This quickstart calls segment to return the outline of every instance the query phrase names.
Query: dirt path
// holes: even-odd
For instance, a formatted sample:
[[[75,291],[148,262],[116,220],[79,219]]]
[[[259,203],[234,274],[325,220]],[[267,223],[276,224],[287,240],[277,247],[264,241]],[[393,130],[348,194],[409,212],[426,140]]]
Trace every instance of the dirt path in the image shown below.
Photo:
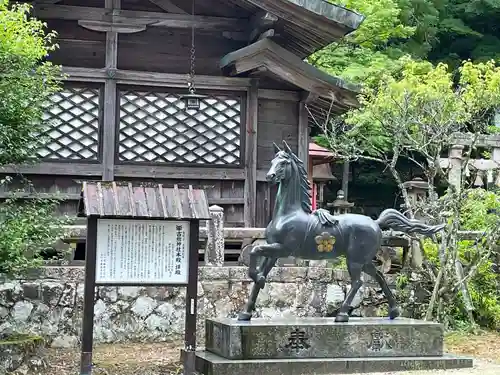
[[[162,343],[158,344],[101,345],[95,349],[94,360],[95,366],[93,375],[176,375],[182,372],[178,362],[179,352],[178,345]],[[396,372],[388,373],[372,373],[371,375],[471,375],[500,375],[500,333],[486,333],[479,335],[453,334],[446,337],[446,351],[451,353],[477,357],[474,369],[455,370]],[[75,350],[56,350],[50,349],[48,359],[50,367],[46,370],[46,375],[73,375],[79,372],[79,353]]]

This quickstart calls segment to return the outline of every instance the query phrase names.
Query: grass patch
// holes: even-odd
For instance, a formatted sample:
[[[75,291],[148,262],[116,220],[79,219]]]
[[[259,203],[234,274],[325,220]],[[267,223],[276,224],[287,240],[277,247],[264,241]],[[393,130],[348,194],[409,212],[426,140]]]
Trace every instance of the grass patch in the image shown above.
[[[42,337],[34,335],[11,335],[13,336],[8,336],[0,340],[0,345],[31,345],[40,344],[44,341]]]

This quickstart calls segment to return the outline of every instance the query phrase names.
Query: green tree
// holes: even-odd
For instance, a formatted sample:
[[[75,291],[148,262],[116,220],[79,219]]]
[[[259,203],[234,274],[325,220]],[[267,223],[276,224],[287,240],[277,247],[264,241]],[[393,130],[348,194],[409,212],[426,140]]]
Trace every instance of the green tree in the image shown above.
[[[500,59],[500,38],[493,32],[500,21],[500,2],[483,0],[345,0],[339,4],[362,14],[366,17],[360,28],[339,42],[332,44],[310,56],[310,63],[332,74],[353,82],[373,85],[377,83],[383,73],[398,72],[401,67],[400,57],[408,55],[415,59],[427,59],[434,63],[444,62],[452,69],[458,68],[463,60],[482,62]]]
[[[40,137],[46,127],[42,119],[44,107],[54,92],[58,91],[61,75],[60,68],[43,59],[58,46],[53,42],[56,33],[46,31],[46,25],[38,20],[29,17],[30,5],[26,4],[19,4],[9,5],[8,0],[0,0],[0,120],[0,165],[25,163],[34,159],[36,150],[44,140]]]
[[[339,42],[334,43],[310,56],[309,62],[333,75],[339,76],[353,82],[360,83],[373,83],[377,81],[381,73],[398,67],[397,59],[403,55],[403,51],[398,48],[392,48],[388,46],[389,41],[395,39],[405,39],[414,34],[416,28],[402,23],[400,17],[402,11],[396,0],[347,0],[339,4],[364,15],[365,19],[359,28]]]
[[[45,61],[46,56],[58,46],[53,41],[56,33],[47,31],[44,23],[30,17],[31,6],[27,4],[10,4],[5,0],[0,0],[0,165],[17,165],[36,161],[36,152],[43,141],[42,135],[47,125],[42,120],[43,112],[52,95],[60,89],[61,69]],[[62,235],[64,219],[54,217],[54,211],[59,201],[36,198],[28,201],[18,200],[15,195],[0,204],[0,273],[9,274],[19,274],[28,268],[39,265],[41,261],[40,253]],[[6,177],[0,184],[7,184],[12,178]]]
[[[361,107],[350,111],[339,119],[323,125],[324,141],[340,155],[348,159],[362,158],[387,164],[398,184],[402,187],[402,182],[396,169],[397,160],[402,156],[413,162],[429,179],[430,184],[434,186],[436,175],[446,176],[439,163],[442,152],[446,150],[453,133],[470,131],[474,134],[484,133],[492,123],[492,109],[500,106],[500,70],[493,61],[475,64],[469,61],[463,63],[459,70],[458,86],[454,85],[456,77],[449,71],[448,66],[441,63],[435,66],[425,61],[418,62],[408,58],[402,58],[403,69],[396,77],[386,73],[377,88],[366,87],[360,97]]]
[[[439,273],[426,279],[436,280],[433,289],[432,298],[428,303],[427,318],[435,313],[441,318],[455,304],[458,293],[463,300],[462,305],[472,321],[470,292],[464,282],[463,269],[459,261],[461,247],[457,235],[461,224],[460,219],[466,199],[463,193],[465,186],[450,190],[445,196],[438,197],[435,188],[438,178],[446,182],[447,176],[441,165],[441,155],[447,148],[455,132],[468,132],[473,141],[491,125],[492,109],[500,106],[500,68],[495,66],[495,61],[483,63],[464,62],[458,69],[458,77],[451,73],[447,65],[442,63],[435,66],[428,62],[406,58],[401,60],[404,66],[397,76],[386,74],[376,88],[366,86],[361,97],[361,107],[350,111],[340,119],[323,125],[324,140],[339,155],[347,159],[366,159],[382,163],[390,170],[402,193],[408,213],[412,216],[414,205],[409,199],[397,166],[398,159],[404,158],[412,162],[426,176],[430,189],[430,196],[423,208],[430,221],[447,222],[446,235],[442,236],[440,247],[436,247]],[[496,215],[495,225],[488,225],[487,241],[483,241],[475,262],[470,265],[471,272],[484,264],[499,238],[499,221]],[[448,295],[449,308],[444,308],[443,300],[439,299],[437,313],[435,309],[436,301],[443,295]],[[472,300],[478,296],[477,289],[472,289]],[[472,148],[466,152],[466,165],[468,161]],[[490,312],[496,314],[498,307],[491,307]],[[426,269],[427,275],[434,273],[431,267]],[[480,277],[486,271],[481,268]]]

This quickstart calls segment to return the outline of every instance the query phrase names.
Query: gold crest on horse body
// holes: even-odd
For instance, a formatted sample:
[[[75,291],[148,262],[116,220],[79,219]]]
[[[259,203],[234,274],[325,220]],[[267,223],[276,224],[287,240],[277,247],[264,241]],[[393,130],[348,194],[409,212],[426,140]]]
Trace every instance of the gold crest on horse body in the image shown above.
[[[336,241],[336,239],[333,235],[332,237],[328,232],[324,232],[314,238],[317,245],[317,250],[320,252],[329,252],[333,251],[334,245]]]

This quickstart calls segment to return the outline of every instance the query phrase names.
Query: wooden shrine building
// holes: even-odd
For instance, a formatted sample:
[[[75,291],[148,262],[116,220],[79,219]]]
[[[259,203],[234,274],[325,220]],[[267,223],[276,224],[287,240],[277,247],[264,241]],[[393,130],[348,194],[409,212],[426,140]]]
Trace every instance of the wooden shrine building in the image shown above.
[[[355,30],[363,20],[363,16],[322,0],[196,0],[192,15],[192,0],[39,0],[34,3],[34,16],[47,22],[49,28],[57,31],[60,48],[48,57],[54,63],[62,65],[67,76],[63,90],[53,98],[54,105],[45,115],[50,122],[49,141],[40,152],[41,164],[21,169],[42,192],[61,192],[69,198],[63,211],[75,213],[80,193],[80,180],[127,181],[153,181],[165,184],[188,184],[206,189],[210,204],[221,205],[225,210],[226,224],[230,226],[262,227],[266,225],[271,211],[271,197],[264,175],[274,154],[272,144],[286,140],[303,161],[308,160],[308,124],[345,111],[356,103],[356,89],[304,62],[304,58]],[[205,95],[198,110],[185,110],[181,96],[187,93],[187,79],[190,68],[192,30],[195,35],[195,79],[197,93]]]

